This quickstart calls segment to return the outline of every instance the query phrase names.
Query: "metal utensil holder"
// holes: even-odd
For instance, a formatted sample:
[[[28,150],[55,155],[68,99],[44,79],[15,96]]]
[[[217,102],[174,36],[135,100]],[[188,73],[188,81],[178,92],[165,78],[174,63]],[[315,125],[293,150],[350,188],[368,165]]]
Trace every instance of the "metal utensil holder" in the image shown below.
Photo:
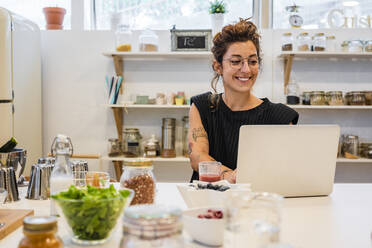
[[[0,153],[0,188],[4,188],[8,193],[6,200],[6,202],[11,202],[20,200],[19,199],[18,184],[23,185],[24,179],[22,175],[26,164],[27,152],[25,149],[20,148],[16,148],[10,152],[4,153]]]
[[[0,169],[0,188],[4,188],[8,193],[5,202],[12,202],[20,200],[19,195],[18,186],[17,184],[15,172],[13,167],[3,167],[1,168]]]
[[[42,200],[44,200],[49,199],[50,195],[50,178],[54,165],[55,164],[34,164],[31,168],[31,173],[30,180],[26,196],[27,199]]]

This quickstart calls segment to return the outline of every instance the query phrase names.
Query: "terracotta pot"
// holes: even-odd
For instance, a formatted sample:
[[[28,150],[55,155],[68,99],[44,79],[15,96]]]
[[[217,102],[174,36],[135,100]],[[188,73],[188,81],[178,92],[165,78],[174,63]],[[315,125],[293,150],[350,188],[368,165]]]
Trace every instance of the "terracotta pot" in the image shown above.
[[[56,7],[47,7],[43,8],[43,12],[44,12],[47,24],[46,27],[48,29],[61,29],[63,28],[62,23],[63,25],[64,14],[65,16],[66,11],[64,8]]]
[[[63,25],[51,24],[47,24],[46,27],[46,29],[51,30],[59,30],[63,29]]]

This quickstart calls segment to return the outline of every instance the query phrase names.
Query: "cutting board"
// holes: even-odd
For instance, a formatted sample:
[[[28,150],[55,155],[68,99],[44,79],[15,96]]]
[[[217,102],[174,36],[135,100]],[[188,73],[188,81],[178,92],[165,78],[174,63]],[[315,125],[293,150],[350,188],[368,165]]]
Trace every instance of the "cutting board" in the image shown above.
[[[23,219],[27,216],[33,215],[34,214],[34,210],[13,209],[0,209],[0,223],[5,223],[5,225],[1,227],[0,228],[0,240],[2,239],[10,233],[12,232],[23,224]]]

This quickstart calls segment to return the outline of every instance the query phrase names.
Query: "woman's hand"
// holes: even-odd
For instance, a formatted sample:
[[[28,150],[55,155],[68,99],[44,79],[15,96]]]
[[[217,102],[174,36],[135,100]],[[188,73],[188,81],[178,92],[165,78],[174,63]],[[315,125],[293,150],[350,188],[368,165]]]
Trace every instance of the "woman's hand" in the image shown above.
[[[236,170],[226,170],[221,173],[221,178],[222,180],[226,180],[230,183],[236,183]]]

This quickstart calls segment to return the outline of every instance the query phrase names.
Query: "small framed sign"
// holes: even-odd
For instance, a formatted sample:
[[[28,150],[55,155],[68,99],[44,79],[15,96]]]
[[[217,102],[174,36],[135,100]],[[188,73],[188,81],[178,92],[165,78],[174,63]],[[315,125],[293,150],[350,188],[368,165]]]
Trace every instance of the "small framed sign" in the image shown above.
[[[183,30],[171,29],[171,51],[209,51],[210,49],[212,34],[211,30]]]

